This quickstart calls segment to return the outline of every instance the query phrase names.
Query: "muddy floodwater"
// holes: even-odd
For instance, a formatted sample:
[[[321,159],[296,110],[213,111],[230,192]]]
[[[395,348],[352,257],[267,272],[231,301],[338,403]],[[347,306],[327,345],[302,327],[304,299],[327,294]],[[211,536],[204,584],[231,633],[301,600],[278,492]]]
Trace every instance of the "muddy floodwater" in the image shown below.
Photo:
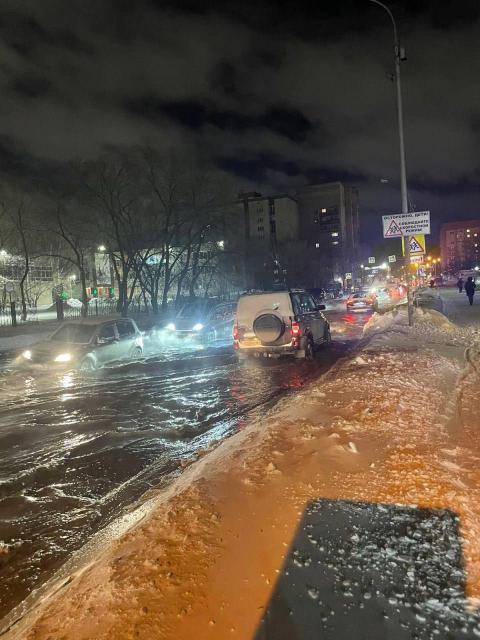
[[[83,376],[75,372],[36,369],[25,371],[16,369],[14,355],[4,355],[0,360],[0,579],[1,583],[0,618],[46,580],[70,555],[148,489],[168,480],[179,471],[181,461],[238,429],[248,416],[272,404],[285,393],[297,389],[326,370],[346,352],[360,334],[367,314],[355,317],[344,314],[338,306],[330,315],[335,341],[330,349],[319,352],[314,362],[272,360],[245,366],[237,364],[231,345],[225,343],[206,346],[193,343],[173,344],[147,344],[146,358],[141,362],[101,370],[93,375]]]

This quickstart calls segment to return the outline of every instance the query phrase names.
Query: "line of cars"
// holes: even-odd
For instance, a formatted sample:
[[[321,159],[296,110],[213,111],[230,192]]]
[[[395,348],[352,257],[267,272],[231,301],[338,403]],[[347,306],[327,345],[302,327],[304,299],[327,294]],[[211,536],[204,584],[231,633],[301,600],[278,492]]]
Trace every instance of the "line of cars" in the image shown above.
[[[319,303],[310,292],[302,289],[244,293],[237,302],[218,302],[206,299],[197,299],[186,303],[175,313],[166,318],[161,326],[155,326],[147,332],[142,332],[132,318],[97,317],[66,321],[49,337],[23,351],[17,360],[24,365],[47,365],[53,367],[74,368],[86,372],[94,371],[106,365],[137,360],[144,355],[146,340],[157,347],[182,341],[191,340],[209,343],[219,340],[233,340],[233,345],[240,361],[253,356],[278,357],[282,355],[292,355],[298,358],[312,359],[314,353],[320,346],[331,344],[330,324],[322,312],[326,307]]]

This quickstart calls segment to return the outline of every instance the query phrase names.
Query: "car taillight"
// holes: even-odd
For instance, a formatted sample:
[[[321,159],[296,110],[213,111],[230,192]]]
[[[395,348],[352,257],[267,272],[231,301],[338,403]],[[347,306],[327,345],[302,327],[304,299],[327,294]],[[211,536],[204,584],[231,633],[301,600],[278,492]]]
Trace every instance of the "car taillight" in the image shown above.
[[[297,337],[301,335],[301,330],[300,326],[297,321],[292,321],[291,328],[291,334],[293,337]]]
[[[239,337],[239,335],[238,324],[235,323],[233,327],[233,340],[237,341]]]

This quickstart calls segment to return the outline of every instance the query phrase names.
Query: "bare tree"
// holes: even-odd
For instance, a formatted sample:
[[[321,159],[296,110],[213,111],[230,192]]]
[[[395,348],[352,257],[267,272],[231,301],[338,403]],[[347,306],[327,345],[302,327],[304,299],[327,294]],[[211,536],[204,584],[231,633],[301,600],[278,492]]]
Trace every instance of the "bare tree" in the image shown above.
[[[84,187],[82,198],[91,208],[92,213],[96,216],[96,225],[106,240],[107,250],[110,255],[119,293],[118,310],[126,316],[138,282],[138,264],[148,259],[148,252],[143,251],[144,228],[143,203],[140,196],[134,163],[126,155],[111,154],[91,163],[85,163],[80,167],[79,176]]]
[[[29,274],[35,246],[35,220],[33,204],[30,197],[14,190],[5,190],[2,195],[0,206],[4,223],[4,234],[9,252],[16,257],[16,265],[19,270],[19,287],[21,303],[21,318],[25,321],[27,317],[26,283]]]
[[[94,244],[95,222],[90,210],[77,201],[68,200],[65,198],[61,200],[52,201],[44,216],[44,230],[52,240],[47,253],[50,257],[54,257],[75,267],[78,272],[81,288],[82,315],[87,317],[88,311],[87,278],[89,261]]]

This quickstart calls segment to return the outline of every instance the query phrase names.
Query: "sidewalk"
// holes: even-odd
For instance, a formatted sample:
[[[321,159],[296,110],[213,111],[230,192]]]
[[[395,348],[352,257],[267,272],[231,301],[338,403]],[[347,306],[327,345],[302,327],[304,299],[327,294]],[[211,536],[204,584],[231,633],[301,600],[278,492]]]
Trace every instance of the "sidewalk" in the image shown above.
[[[414,626],[419,637],[446,637],[447,630],[464,629],[462,638],[477,637],[480,629],[476,608],[480,600],[480,439],[477,409],[480,401],[478,351],[471,347],[471,330],[457,328],[438,313],[417,311],[417,326],[408,329],[404,310],[375,317],[366,327],[366,341],[359,351],[293,397],[284,399],[260,420],[253,422],[189,467],[168,490],[153,492],[139,513],[140,521],[116,540],[102,543],[87,565],[62,581],[29,617],[16,624],[4,638],[53,639],[140,639],[311,638],[311,620],[321,638],[411,638]]]

